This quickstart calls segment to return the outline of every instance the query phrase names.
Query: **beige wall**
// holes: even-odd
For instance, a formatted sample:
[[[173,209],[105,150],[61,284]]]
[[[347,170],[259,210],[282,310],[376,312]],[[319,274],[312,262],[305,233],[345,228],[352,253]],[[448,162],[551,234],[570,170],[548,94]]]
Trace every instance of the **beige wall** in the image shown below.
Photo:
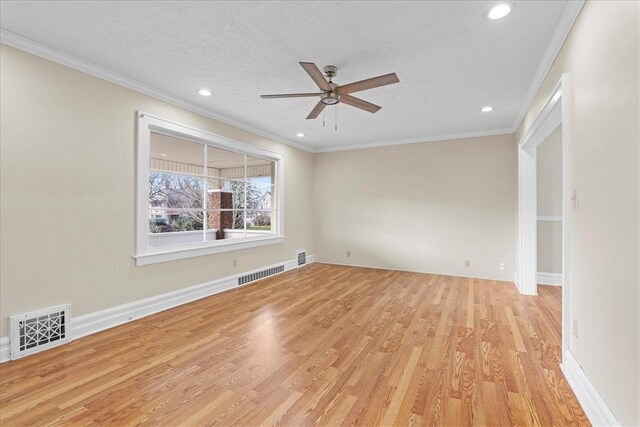
[[[314,215],[316,260],[328,262],[512,281],[515,258],[517,171],[516,147],[513,134],[316,154],[314,166]],[[500,262],[506,263],[506,271],[499,271]],[[470,260],[470,267],[464,267],[465,260]]]
[[[562,126],[558,126],[537,148],[536,156],[537,166],[537,211],[538,217],[545,216],[562,216]],[[562,221],[538,220],[537,225],[537,271],[548,273],[562,273]]]
[[[74,316],[80,315],[294,258],[296,249],[305,248],[312,254],[311,203],[311,187],[312,155],[170,105],[161,101],[3,45],[0,52],[1,76],[1,147],[1,216],[0,337],[8,334],[7,316],[60,303],[71,303]],[[133,258],[135,239],[135,167],[134,113],[137,109],[142,111],[259,146],[285,155],[285,243],[281,244],[140,267],[136,267]],[[232,259],[238,259],[238,268],[232,268]]]
[[[639,263],[640,218],[639,207],[640,187],[639,70],[640,34],[640,2],[605,2],[587,1],[518,132],[519,137],[525,133],[563,73],[569,73],[572,82],[574,111],[572,122],[572,135],[570,186],[579,189],[579,208],[571,211],[571,277],[570,302],[572,315],[579,323],[579,338],[571,337],[571,351],[620,422],[626,425],[640,425],[640,280]]]
[[[549,273],[562,274],[562,221],[538,221],[537,234],[537,271],[540,273]]]
[[[537,212],[538,216],[562,216],[562,125],[554,129],[537,148],[536,152],[537,172]]]

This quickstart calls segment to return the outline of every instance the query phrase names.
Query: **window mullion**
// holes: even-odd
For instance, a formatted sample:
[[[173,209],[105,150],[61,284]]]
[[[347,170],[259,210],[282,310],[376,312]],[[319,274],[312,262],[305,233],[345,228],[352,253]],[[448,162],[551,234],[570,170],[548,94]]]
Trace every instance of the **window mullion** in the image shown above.
[[[207,188],[208,160],[207,159],[207,145],[203,145],[204,157],[204,167],[203,172],[204,176],[203,181],[203,236],[203,242],[207,241],[208,220],[207,203],[208,202],[207,197],[208,193]]]
[[[248,187],[247,182],[248,178],[247,173],[247,155],[245,154],[243,155],[244,163],[244,204],[243,209],[244,209],[243,213],[244,233],[245,239],[248,235],[247,234],[247,199]]]

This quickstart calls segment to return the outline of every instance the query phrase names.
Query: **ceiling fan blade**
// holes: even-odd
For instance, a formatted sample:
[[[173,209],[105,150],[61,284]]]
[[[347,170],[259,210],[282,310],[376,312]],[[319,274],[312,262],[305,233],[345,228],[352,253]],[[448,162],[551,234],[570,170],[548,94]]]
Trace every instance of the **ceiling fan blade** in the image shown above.
[[[398,83],[399,79],[395,73],[392,73],[384,75],[351,83],[338,87],[337,90],[341,95],[360,91],[374,88],[396,83]]]
[[[346,94],[340,96],[340,102],[351,106],[357,108],[364,110],[371,113],[375,113],[382,108],[381,107],[372,103],[363,100]]]
[[[318,117],[319,115],[324,109],[326,105],[320,101],[316,105],[307,117],[307,119],[314,119]]]
[[[294,94],[278,94],[260,95],[261,99],[266,99],[287,98],[310,97],[318,96],[322,95],[320,94],[322,93],[298,93]]]
[[[305,70],[310,76],[321,90],[326,91],[331,91],[332,87],[326,79],[323,74],[318,67],[314,63],[306,62],[298,62]]]

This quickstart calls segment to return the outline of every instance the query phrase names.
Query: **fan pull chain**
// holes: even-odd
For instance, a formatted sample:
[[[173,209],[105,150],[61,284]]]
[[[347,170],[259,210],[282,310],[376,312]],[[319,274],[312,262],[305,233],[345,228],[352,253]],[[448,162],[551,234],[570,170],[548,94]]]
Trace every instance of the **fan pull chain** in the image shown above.
[[[323,129],[325,126],[325,111],[324,108],[322,113],[323,115],[322,121],[323,119]]]
[[[338,106],[336,103],[335,110],[335,114],[334,129],[337,133],[338,127]]]

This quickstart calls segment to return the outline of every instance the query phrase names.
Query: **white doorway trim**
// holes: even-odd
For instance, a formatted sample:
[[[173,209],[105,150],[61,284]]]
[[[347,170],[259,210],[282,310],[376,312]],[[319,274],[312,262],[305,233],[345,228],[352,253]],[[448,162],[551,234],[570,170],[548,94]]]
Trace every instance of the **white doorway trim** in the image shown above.
[[[563,199],[562,226],[562,273],[563,277],[562,296],[562,336],[563,356],[569,350],[571,313],[570,308],[570,214],[572,206],[570,182],[569,180],[570,158],[569,152],[572,139],[572,126],[571,119],[573,115],[572,97],[569,74],[563,74],[529,129],[518,143],[519,197],[519,210],[518,227],[519,231],[518,258],[519,263],[518,286],[520,293],[528,295],[537,295],[537,194],[536,155],[537,147],[558,125],[562,124],[562,174],[563,178],[562,189]]]

